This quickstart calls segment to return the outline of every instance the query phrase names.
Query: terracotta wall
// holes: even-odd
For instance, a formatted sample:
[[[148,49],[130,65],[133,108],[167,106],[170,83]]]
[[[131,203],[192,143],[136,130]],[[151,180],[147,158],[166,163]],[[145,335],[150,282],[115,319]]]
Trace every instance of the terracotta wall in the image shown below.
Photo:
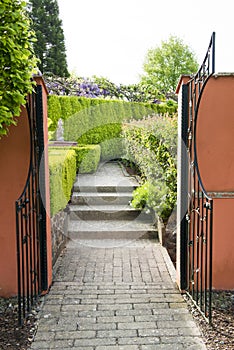
[[[234,75],[230,74],[219,74],[214,76],[209,80],[202,96],[198,116],[196,141],[197,139],[197,152],[198,162],[201,178],[205,188],[214,200],[213,229],[213,287],[216,289],[234,289],[234,187],[234,109],[233,105],[234,97]]]
[[[16,276],[17,272],[16,257],[16,237],[15,214],[15,200],[20,196],[25,184],[28,172],[30,148],[29,129],[26,111],[23,107],[17,127],[11,125],[9,135],[4,137],[0,141],[0,164],[1,168],[0,175],[0,242],[1,246],[0,263],[0,296],[11,296],[17,294],[17,281]]]
[[[214,198],[214,207],[213,230],[213,288],[218,289],[234,290],[234,198]]]
[[[210,78],[205,87],[200,103],[197,122],[196,139],[197,155],[199,170],[204,187],[214,201],[213,220],[213,289],[234,289],[234,186],[234,109],[233,105],[234,97],[234,74],[217,74]],[[177,229],[177,277],[178,283],[180,286],[180,224],[181,216],[178,208]],[[181,99],[181,86],[188,81],[188,77],[182,77],[178,86],[177,92]],[[180,158],[178,152],[178,188],[184,185],[180,181]],[[178,207],[180,205],[179,190],[178,192]],[[178,118],[181,122],[181,109]]]
[[[207,191],[218,192],[230,192],[234,191],[234,104],[234,75],[216,75],[209,80],[204,91],[199,108],[197,127],[197,142],[198,162],[202,180]]]
[[[26,110],[22,108],[21,116],[19,117],[17,126],[10,126],[9,135],[0,139],[0,164],[1,168],[0,173],[0,243],[1,247],[0,262],[0,296],[7,297],[17,295],[17,275],[16,252],[16,235],[15,202],[21,194],[25,185],[29,167],[30,147],[30,141],[29,128]],[[49,284],[51,284],[52,275],[51,260],[51,239],[49,215],[47,221],[47,237],[48,259],[49,264],[48,267],[49,274],[48,279]],[[37,77],[37,83],[43,85],[44,101],[44,119],[45,135],[47,135],[47,120],[46,89],[41,78]],[[47,213],[49,214],[49,188],[47,185]],[[48,171],[46,175],[48,185]],[[47,142],[47,136],[45,136],[45,142]],[[46,156],[46,162],[48,161]]]

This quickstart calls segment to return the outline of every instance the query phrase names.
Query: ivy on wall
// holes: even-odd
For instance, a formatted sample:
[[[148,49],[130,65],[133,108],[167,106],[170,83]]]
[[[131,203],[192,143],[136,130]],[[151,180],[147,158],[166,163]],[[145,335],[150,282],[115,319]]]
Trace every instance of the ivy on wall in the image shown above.
[[[33,88],[33,84],[31,80],[32,75],[36,70],[37,61],[32,48],[32,44],[35,39],[34,34],[30,29],[30,22],[26,14],[26,2],[19,0],[1,0],[0,5],[0,49],[1,53],[0,58],[0,65],[1,69],[0,80],[0,138],[7,133],[10,125],[16,125],[17,121],[15,117],[20,116],[20,106],[25,104],[25,98],[29,92],[31,92]]]

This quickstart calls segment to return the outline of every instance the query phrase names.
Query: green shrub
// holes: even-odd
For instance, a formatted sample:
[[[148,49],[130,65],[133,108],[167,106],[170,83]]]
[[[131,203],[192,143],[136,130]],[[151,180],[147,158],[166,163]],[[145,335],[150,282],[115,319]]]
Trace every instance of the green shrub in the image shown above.
[[[69,118],[73,113],[74,102],[71,98],[70,96],[64,96],[61,98],[59,98],[59,100],[61,108],[61,113],[60,118],[63,120],[65,120]],[[70,102],[73,101],[73,103]]]
[[[49,127],[49,131],[52,132],[56,130],[58,123],[59,118],[60,120],[61,114],[61,106],[59,97],[55,95],[50,95],[52,96],[48,96],[48,117],[50,121]]]
[[[168,194],[168,189],[165,183],[160,181],[156,181],[152,182],[147,181],[140,186],[133,192],[133,199],[131,204],[134,208],[145,209],[153,209],[156,214],[166,223],[171,214],[175,204],[174,198],[172,202],[171,199],[172,199]]]
[[[176,115],[174,117],[164,116],[160,116],[137,122],[137,121],[124,125],[123,130],[123,135],[126,153],[125,158],[137,165],[141,172],[143,187],[138,189],[134,194],[133,206],[140,207],[144,204],[154,209],[157,215],[161,217],[166,222],[172,211],[176,202],[177,182],[176,156],[177,152],[177,118]]]
[[[102,141],[101,145],[100,143],[101,149],[101,159],[104,160],[110,160],[119,159],[123,157],[124,153],[124,143],[123,138],[119,137],[117,137],[115,138],[109,139]]]
[[[79,173],[92,173],[96,171],[100,161],[101,149],[99,145],[83,145],[85,146],[81,146],[73,147],[73,151],[74,149],[76,153],[76,167]]]
[[[21,110],[21,105],[25,105],[25,98],[33,89],[33,83],[31,79],[32,75],[36,72],[37,62],[33,50],[33,43],[35,40],[35,34],[30,28],[30,21],[26,12],[26,2],[22,1],[17,1],[1,1],[0,8],[0,40],[1,44],[0,67],[1,67],[0,82],[0,138],[8,133],[9,125],[17,125],[17,119],[14,117],[19,117]]]
[[[50,201],[51,217],[59,211],[65,208],[70,198],[72,189],[76,175],[76,155],[75,151],[70,149],[57,148],[49,147],[49,162],[50,184]]]

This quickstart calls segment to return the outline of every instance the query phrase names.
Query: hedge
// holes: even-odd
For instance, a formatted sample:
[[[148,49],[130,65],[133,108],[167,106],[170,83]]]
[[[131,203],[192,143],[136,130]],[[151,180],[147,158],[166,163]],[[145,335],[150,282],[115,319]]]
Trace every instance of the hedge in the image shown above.
[[[72,189],[76,175],[76,154],[74,150],[68,149],[59,148],[55,148],[49,147],[49,162],[50,184],[50,202],[51,216],[55,215],[56,213],[65,208],[70,198]]]
[[[60,96],[52,95],[48,97],[48,115],[51,120],[50,131],[54,131],[60,118],[64,121],[64,139],[70,141],[76,141],[80,144],[101,144],[102,152],[102,159],[109,159],[121,156],[120,148],[116,147],[116,139],[118,139],[121,133],[123,121],[128,121],[132,119],[136,120],[140,120],[149,115],[155,114],[174,113],[177,107],[176,104],[165,103],[159,104],[155,104],[131,102],[127,102],[119,100],[108,100],[93,98],[89,98],[70,96]],[[106,140],[109,140],[109,149],[105,148]],[[118,152],[116,154],[116,148]]]
[[[78,114],[79,124],[86,125],[93,125],[94,119],[102,125],[107,121],[110,123],[126,121],[132,119],[138,120],[148,115],[157,114],[163,114],[167,113],[171,115],[177,111],[177,104],[170,101],[159,104],[136,102],[130,102],[119,100],[110,100],[94,98],[88,98],[76,96],[66,96],[50,95],[48,98],[48,117],[52,120],[53,124],[51,131],[55,130],[59,119],[62,118],[64,121],[73,115]],[[85,118],[86,120],[81,120],[81,117]],[[101,120],[97,117],[101,115]],[[97,127],[100,124],[96,124]]]
[[[76,167],[79,173],[92,173],[96,171],[98,167],[100,161],[101,149],[99,145],[83,145],[85,146],[81,146],[73,147],[73,149],[76,153]]]

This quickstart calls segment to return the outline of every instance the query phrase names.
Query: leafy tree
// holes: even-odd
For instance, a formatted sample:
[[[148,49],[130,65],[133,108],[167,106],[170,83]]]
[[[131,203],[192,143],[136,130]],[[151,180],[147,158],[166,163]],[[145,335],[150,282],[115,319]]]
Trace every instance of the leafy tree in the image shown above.
[[[160,47],[157,47],[148,51],[143,67],[146,74],[142,76],[142,83],[143,83],[149,86],[155,87],[160,91],[165,94],[174,92],[176,88],[179,78],[183,74],[188,74],[195,73],[198,68],[198,63],[192,50],[179,38],[175,36],[170,36],[168,41],[162,41]]]
[[[29,16],[31,17],[32,21],[32,27],[36,33],[37,41],[34,45],[34,49],[37,56],[40,59],[39,68],[43,74],[48,72],[62,77],[66,77],[69,76],[67,66],[65,44],[64,35],[62,27],[62,22],[59,18],[59,8],[57,0],[30,0],[28,7]]]
[[[33,43],[35,39],[34,33],[30,29],[30,22],[26,12],[26,2],[19,0],[0,0],[0,65],[1,69],[0,80],[0,136],[7,134],[8,129],[11,124],[16,125],[16,120],[14,117],[20,116],[20,106],[25,104],[25,97],[33,88],[33,84],[31,80],[32,75],[36,68],[37,62],[33,50]]]

